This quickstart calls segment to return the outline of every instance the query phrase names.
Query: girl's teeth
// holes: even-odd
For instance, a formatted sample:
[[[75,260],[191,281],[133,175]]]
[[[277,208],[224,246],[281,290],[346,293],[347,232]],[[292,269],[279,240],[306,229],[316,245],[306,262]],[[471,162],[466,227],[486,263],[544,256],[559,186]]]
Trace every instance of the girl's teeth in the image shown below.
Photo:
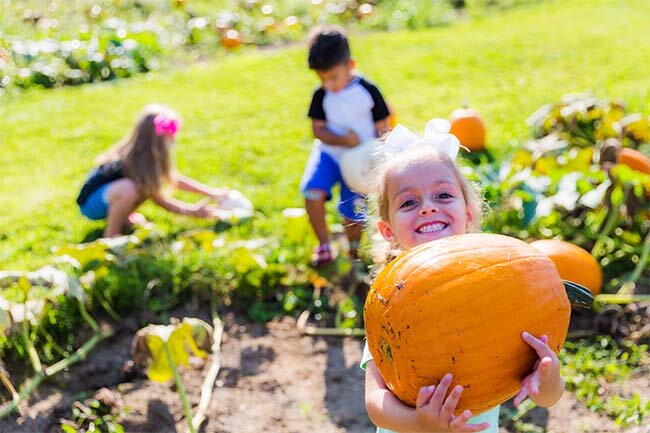
[[[424,226],[419,229],[418,230],[419,233],[431,233],[439,231],[445,228],[445,224],[441,223],[437,223],[437,224],[428,225]]]

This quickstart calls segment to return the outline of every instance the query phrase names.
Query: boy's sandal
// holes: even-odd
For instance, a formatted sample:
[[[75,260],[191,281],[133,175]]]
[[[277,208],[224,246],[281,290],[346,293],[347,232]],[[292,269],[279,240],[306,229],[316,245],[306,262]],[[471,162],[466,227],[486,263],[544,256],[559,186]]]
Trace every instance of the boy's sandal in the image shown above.
[[[312,266],[316,267],[320,267],[332,262],[336,259],[331,248],[329,244],[322,244],[315,249],[311,260]]]

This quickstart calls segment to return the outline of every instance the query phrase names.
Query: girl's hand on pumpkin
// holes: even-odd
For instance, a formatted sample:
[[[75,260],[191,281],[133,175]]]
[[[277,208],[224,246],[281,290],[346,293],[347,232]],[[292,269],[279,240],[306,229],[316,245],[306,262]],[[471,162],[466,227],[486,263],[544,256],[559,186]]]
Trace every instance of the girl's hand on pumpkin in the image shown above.
[[[489,423],[483,423],[476,425],[467,423],[472,416],[471,411],[465,410],[461,415],[457,416],[453,414],[460,399],[463,389],[460,385],[455,386],[447,396],[447,392],[452,380],[452,374],[446,374],[437,386],[433,385],[421,388],[418,395],[416,403],[416,418],[419,425],[426,431],[445,432],[478,432],[489,428]]]
[[[547,406],[554,404],[561,395],[564,389],[564,383],[560,373],[560,363],[558,357],[548,345],[548,336],[542,335],[539,339],[524,331],[521,338],[536,351],[539,357],[534,366],[533,372],[526,377],[522,383],[522,388],[513,401],[516,407],[528,396],[538,404]]]

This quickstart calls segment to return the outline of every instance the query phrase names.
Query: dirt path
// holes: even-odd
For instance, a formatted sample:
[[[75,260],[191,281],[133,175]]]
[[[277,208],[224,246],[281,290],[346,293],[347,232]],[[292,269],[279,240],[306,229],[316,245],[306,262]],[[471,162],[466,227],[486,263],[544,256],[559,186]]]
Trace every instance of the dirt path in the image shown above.
[[[260,432],[283,433],[313,432],[326,433],[370,433],[374,430],[365,413],[363,398],[363,373],[358,366],[362,349],[362,339],[316,338],[300,335],[293,319],[287,318],[267,324],[250,324],[239,320],[233,315],[226,315],[224,340],[222,346],[222,366],[209,412],[209,419],[201,431],[205,433],[256,433]],[[136,327],[131,323],[125,323],[114,338],[92,353],[89,359],[41,387],[28,404],[23,405],[23,417],[0,421],[0,432],[59,432],[59,418],[70,415],[70,405],[74,400],[88,397],[97,389],[105,386],[119,392],[130,411],[122,423],[127,432],[186,432],[181,404],[171,384],[156,384],[139,377],[128,381],[121,369],[123,363],[129,359],[130,342]],[[548,432],[596,432],[605,433],[622,431],[610,420],[588,411],[567,392],[558,405],[549,410],[535,408],[528,418]],[[183,379],[193,405],[198,404],[201,385],[208,363],[183,372]],[[649,378],[638,378],[634,385],[650,387]],[[630,433],[650,433],[639,428],[626,430]],[[502,427],[501,433],[513,431]]]

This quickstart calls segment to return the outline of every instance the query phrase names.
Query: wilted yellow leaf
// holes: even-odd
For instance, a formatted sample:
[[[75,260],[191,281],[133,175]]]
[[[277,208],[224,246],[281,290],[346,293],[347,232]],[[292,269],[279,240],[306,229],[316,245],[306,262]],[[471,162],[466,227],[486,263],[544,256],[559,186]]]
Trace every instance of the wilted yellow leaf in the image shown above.
[[[198,348],[196,343],[192,334],[192,327],[188,322],[183,322],[176,325],[170,325],[166,326],[160,325],[147,327],[148,333],[146,336],[147,347],[149,348],[151,358],[147,370],[147,375],[151,381],[165,382],[173,378],[173,372],[171,368],[165,346],[168,346],[172,361],[177,366],[189,366],[189,354],[191,353],[198,357],[205,358],[208,353]]]

